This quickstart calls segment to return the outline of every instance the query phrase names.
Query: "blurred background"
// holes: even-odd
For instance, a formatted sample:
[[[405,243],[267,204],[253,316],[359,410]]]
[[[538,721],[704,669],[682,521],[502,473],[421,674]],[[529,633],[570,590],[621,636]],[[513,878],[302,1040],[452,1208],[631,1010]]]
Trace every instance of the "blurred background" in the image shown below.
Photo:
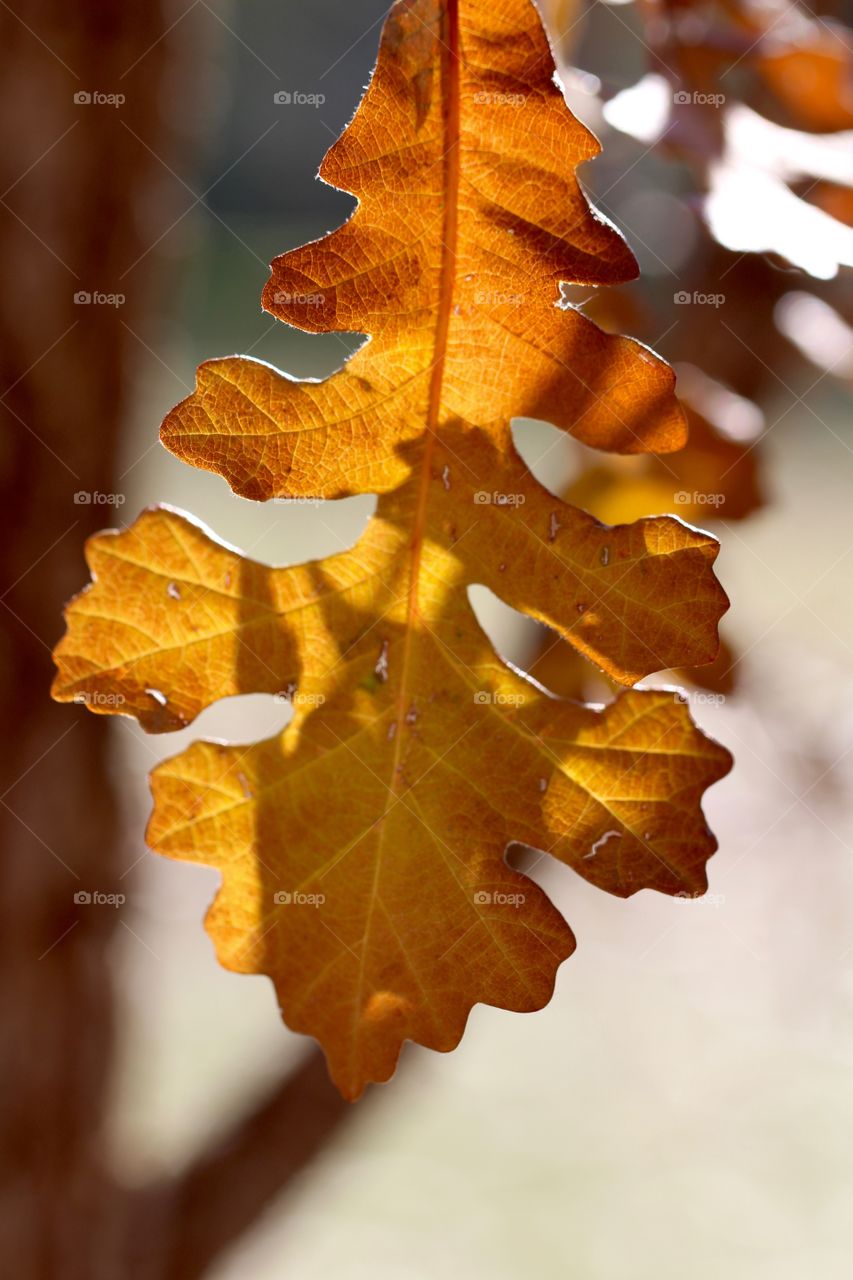
[[[853,50],[842,4],[542,1],[571,107],[604,144],[581,178],[594,201],[625,233],[643,273],[630,287],[568,295],[601,325],[637,336],[676,363],[694,434],[679,460],[609,459],[575,445],[544,424],[517,423],[517,443],[540,480],[611,523],[668,510],[712,530],[722,543],[718,572],[732,600],[721,661],[710,671],[657,676],[686,684],[698,723],[735,752],[736,770],[707,796],[706,814],[720,841],[704,900],[611,899],[547,859],[533,870],[579,938],[548,1009],[526,1017],[478,1006],[459,1050],[445,1057],[409,1047],[396,1080],[353,1109],[338,1104],[307,1044],[281,1025],[270,983],[220,970],[201,924],[217,874],[146,854],[147,770],[201,736],[253,741],[282,728],[289,713],[269,697],[233,698],[205,712],[188,731],[148,739],[130,719],[103,720],[47,701],[62,603],[85,583],[84,537],[163,501],[188,511],[257,559],[281,565],[329,554],[354,542],[374,507],[370,497],[317,506],[251,505],[162,450],[156,430],[204,358],[246,352],[302,377],[328,375],[359,342],[355,335],[303,336],[259,311],[270,258],[340,224],[353,202],[314,179],[322,155],[351,116],[375,60],[385,0],[315,0],[311,6],[193,0],[136,8],[95,0],[71,14],[55,0],[0,7],[2,487],[2,902],[3,1091],[0,1244],[20,1279],[422,1279],[448,1267],[463,1277],[693,1280],[847,1280],[853,1237],[853,660],[853,433],[850,392],[853,375]],[[609,698],[601,678],[481,589],[476,607],[499,648],[561,693]],[[119,907],[75,901],[93,890],[122,897]]]

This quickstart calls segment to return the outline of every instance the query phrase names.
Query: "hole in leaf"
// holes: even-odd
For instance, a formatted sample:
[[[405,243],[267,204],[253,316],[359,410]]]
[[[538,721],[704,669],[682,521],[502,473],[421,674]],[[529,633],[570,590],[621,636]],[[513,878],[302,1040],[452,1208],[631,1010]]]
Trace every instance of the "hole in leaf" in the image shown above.
[[[578,472],[576,444],[566,432],[547,423],[531,419],[515,419],[512,424],[513,443],[531,474],[555,496],[562,496]]]
[[[480,625],[486,633],[496,652],[502,660],[524,672],[531,656],[539,652],[544,638],[554,635],[551,631],[522,612],[509,606],[487,587],[476,583],[468,588],[469,601]]]

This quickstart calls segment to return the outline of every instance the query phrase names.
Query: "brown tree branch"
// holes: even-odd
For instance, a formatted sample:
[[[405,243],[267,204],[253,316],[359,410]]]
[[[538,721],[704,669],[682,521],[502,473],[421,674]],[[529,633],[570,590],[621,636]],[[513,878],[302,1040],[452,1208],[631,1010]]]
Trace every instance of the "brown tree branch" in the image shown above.
[[[292,1073],[279,1083],[260,1105],[202,1153],[177,1177],[129,1196],[126,1236],[128,1280],[199,1280],[222,1251],[234,1244],[256,1221],[268,1205],[298,1177],[319,1152],[371,1106],[369,1102],[354,1106],[343,1100],[330,1081],[322,1054],[316,1050]]]

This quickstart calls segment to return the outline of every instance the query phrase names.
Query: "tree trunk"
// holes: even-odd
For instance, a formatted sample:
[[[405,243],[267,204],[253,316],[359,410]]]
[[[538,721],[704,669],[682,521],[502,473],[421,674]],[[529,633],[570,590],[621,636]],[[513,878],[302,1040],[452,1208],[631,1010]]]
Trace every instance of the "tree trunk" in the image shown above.
[[[108,768],[109,738],[105,721],[84,711],[50,703],[51,648],[61,632],[61,606],[86,580],[82,549],[87,535],[130,514],[115,504],[117,438],[129,411],[128,373],[146,303],[141,282],[152,275],[150,268],[121,277],[173,219],[146,226],[146,211],[157,210],[158,154],[169,160],[170,142],[159,100],[178,38],[161,6],[96,0],[71,11],[61,0],[13,0],[19,7],[0,6],[0,238],[4,287],[0,291],[0,529],[4,569],[0,589],[0,696],[4,713],[0,777],[0,993],[4,1023],[0,1040],[0,1256],[17,1280],[191,1280],[250,1225],[267,1202],[305,1165],[349,1112],[331,1088],[316,1055],[222,1143],[192,1160],[182,1178],[128,1196],[103,1164],[103,1135],[114,1035],[108,951],[121,915],[96,897],[121,892],[124,866],[116,803]],[[122,306],[80,301],[79,294],[127,294]],[[79,95],[124,94],[123,105],[74,99]]]
[[[134,340],[123,326],[135,327],[146,300],[121,286],[120,275],[146,246],[138,212],[155,163],[142,147],[128,144],[127,124],[156,150],[164,146],[158,98],[167,54],[161,6],[92,2],[75,9],[57,0],[0,7],[0,223],[3,287],[0,291],[0,517],[3,561],[0,684],[4,712],[0,778],[0,985],[4,1024],[0,1048],[4,1106],[0,1134],[0,1256],[17,1280],[116,1280],[119,1218],[100,1152],[113,1034],[113,1004],[107,950],[119,922],[116,909],[75,900],[75,894],[120,892],[121,859],[117,812],[107,769],[108,737],[103,719],[50,703],[51,647],[61,633],[61,605],[85,580],[84,537],[115,521],[117,508],[93,498],[114,492],[116,443],[128,409],[128,366]],[[75,294],[128,292],[124,307],[80,304]],[[75,102],[74,93],[125,93],[125,107]],[[137,73],[121,74],[150,48]]]

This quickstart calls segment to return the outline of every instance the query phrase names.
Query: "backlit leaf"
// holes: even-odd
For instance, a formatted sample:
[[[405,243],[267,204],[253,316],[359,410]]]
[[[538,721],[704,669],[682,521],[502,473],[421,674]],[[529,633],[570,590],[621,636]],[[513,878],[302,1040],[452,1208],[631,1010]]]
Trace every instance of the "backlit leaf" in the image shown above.
[[[247,747],[201,742],[155,770],[149,843],[160,853],[219,867],[223,884],[207,922],[223,965],[271,975],[286,1023],[321,1040],[340,1090],[355,1098],[369,1081],[388,1079],[406,1038],[444,1051],[455,1047],[474,1002],[532,1011],[548,1002],[558,965],[575,947],[571,930],[539,887],[504,861],[513,840],[541,849],[609,892],[702,892],[714,840],[700,811],[701,792],[729,769],[729,754],[698,732],[674,691],[625,691],[605,710],[552,699],[498,657],[469,604],[468,588],[479,583],[547,626],[623,686],[661,668],[713,661],[725,597],[712,573],[716,541],[669,516],[611,528],[554,496],[529,474],[512,444],[510,420],[521,415],[548,420],[588,445],[621,453],[666,452],[684,444],[685,427],[669,368],[642,345],[604,333],[576,310],[560,305],[560,281],[608,284],[633,275],[633,259],[616,231],[590,209],[573,172],[598,146],[565,107],[539,17],[529,0],[399,0],[388,17],[377,67],[360,111],[324,162],[323,177],[359,197],[357,212],[338,232],[276,260],[263,302],[274,315],[307,331],[363,331],[371,338],[340,372],[322,382],[299,382],[258,361],[232,358],[202,365],[196,392],[167,417],[161,438],[180,458],[223,475],[240,495],[257,499],[379,493],[377,513],[353,549],[312,564],[272,569],[247,560],[174,510],[151,509],[123,533],[100,535],[88,548],[94,584],[70,605],[54,695],[101,712],[131,712],[152,732],[183,726],[214,700],[234,693],[279,692],[293,704],[293,719],[281,736]]]

